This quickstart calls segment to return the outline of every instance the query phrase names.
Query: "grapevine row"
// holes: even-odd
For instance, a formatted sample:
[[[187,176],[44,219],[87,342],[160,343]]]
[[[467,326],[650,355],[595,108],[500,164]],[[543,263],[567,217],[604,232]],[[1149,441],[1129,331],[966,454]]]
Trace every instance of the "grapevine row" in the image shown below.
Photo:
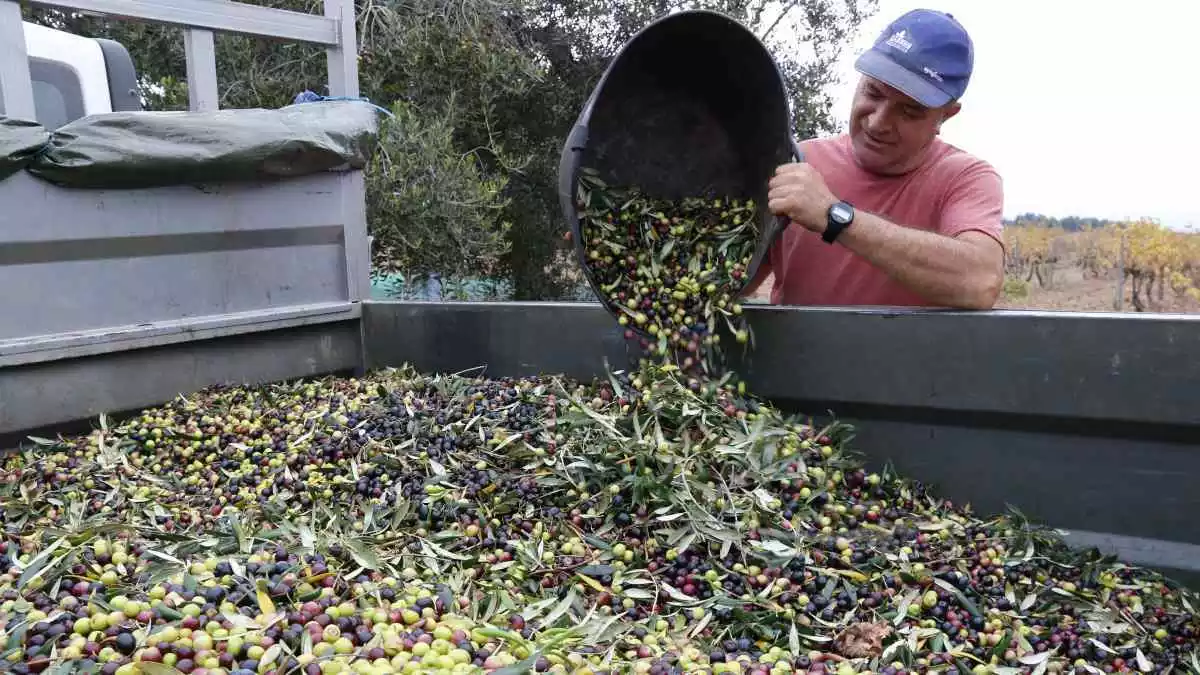
[[[1107,226],[1069,231],[1063,228],[1027,223],[1005,227],[1005,241],[1007,250],[1006,271],[1009,276],[1028,282],[1037,277],[1040,287],[1051,288],[1054,284],[1054,272],[1065,264],[1077,266],[1090,278],[1116,277],[1120,284],[1129,284],[1131,302],[1136,311],[1146,311],[1153,302],[1163,302],[1170,293],[1200,302],[1200,234],[1170,229],[1150,219],[1141,219]]]

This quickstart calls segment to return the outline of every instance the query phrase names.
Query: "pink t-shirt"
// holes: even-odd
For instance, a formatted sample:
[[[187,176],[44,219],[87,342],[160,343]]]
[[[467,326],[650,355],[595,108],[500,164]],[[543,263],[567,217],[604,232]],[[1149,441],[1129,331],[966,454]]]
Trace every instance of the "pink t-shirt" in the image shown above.
[[[986,162],[937,138],[923,165],[902,176],[878,176],[861,169],[855,161],[849,135],[809,140],[799,144],[807,162],[819,171],[834,195],[850,203],[858,210],[870,212],[899,225],[928,230],[951,236],[972,230],[983,232],[997,239],[1002,244],[1002,182],[997,172]],[[818,235],[795,224],[788,226],[772,248],[768,258],[774,276],[771,303],[789,305],[820,305],[931,306],[935,305],[902,286],[878,268],[840,244],[827,245]]]

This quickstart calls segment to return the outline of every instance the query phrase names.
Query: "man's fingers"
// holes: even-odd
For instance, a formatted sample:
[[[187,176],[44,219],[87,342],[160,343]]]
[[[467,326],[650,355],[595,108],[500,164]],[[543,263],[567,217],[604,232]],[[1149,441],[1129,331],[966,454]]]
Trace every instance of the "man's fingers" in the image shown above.
[[[777,189],[769,192],[767,197],[768,203],[772,203],[786,201],[790,200],[791,193],[789,190],[781,189]]]
[[[806,165],[797,164],[781,167],[768,183],[769,188],[774,188],[789,185],[804,185],[810,181],[811,173],[812,169]]]
[[[799,181],[804,180],[795,174],[790,172],[788,173],[778,174],[769,181],[768,185],[769,189],[777,189],[789,186],[797,185]]]
[[[798,200],[804,195],[805,191],[804,185],[793,182],[784,182],[771,187],[768,191],[768,200],[779,198],[790,198]]]
[[[775,198],[768,201],[768,208],[774,215],[788,215],[789,207],[789,200],[785,198]]]
[[[812,166],[806,163],[795,162],[781,165],[776,170],[776,175],[789,175],[802,174],[812,170]]]

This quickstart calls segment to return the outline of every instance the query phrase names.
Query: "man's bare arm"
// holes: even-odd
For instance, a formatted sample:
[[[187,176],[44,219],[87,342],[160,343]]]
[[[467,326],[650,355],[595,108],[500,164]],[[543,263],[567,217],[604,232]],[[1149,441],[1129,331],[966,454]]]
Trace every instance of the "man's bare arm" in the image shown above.
[[[954,237],[898,225],[876,215],[856,210],[853,224],[839,235],[838,242],[869,261],[906,287],[940,305],[963,309],[991,309],[997,300],[1003,283],[1003,247],[993,238],[980,231],[966,231]]]
[[[963,229],[970,222],[956,222],[992,210],[958,207],[943,211],[943,217],[953,224],[948,228],[962,233],[954,237],[892,223],[882,217],[856,209],[853,223],[840,235],[837,241],[876,266],[903,285],[938,305],[961,309],[989,309],[994,306],[1003,282],[1003,245],[983,232]],[[821,176],[810,164],[794,163],[779,167],[769,186],[769,207],[774,214],[788,216],[792,221],[817,234],[825,232],[829,208],[838,201]],[[972,186],[965,184],[958,189],[969,194]]]

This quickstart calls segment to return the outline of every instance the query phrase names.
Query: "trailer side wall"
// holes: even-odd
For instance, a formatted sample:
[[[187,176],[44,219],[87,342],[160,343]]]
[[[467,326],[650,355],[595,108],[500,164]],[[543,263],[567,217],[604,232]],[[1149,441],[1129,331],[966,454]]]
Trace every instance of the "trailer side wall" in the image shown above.
[[[1157,566],[1189,580],[1200,580],[1200,478],[1200,321],[1200,317],[1026,312],[945,313],[768,307],[747,309],[758,342],[750,356],[736,366],[756,393],[789,410],[828,418],[827,411],[858,427],[854,444],[876,468],[890,462],[900,471],[934,485],[950,499],[970,503],[978,513],[1003,512],[1011,503],[1031,518],[1068,530],[1072,542],[1118,553],[1130,561]],[[367,303],[364,314],[364,344],[368,369],[409,363],[425,371],[453,372],[484,366],[489,376],[559,373],[585,378],[603,373],[605,361],[622,368],[632,356],[611,318],[597,304],[500,304]]]

